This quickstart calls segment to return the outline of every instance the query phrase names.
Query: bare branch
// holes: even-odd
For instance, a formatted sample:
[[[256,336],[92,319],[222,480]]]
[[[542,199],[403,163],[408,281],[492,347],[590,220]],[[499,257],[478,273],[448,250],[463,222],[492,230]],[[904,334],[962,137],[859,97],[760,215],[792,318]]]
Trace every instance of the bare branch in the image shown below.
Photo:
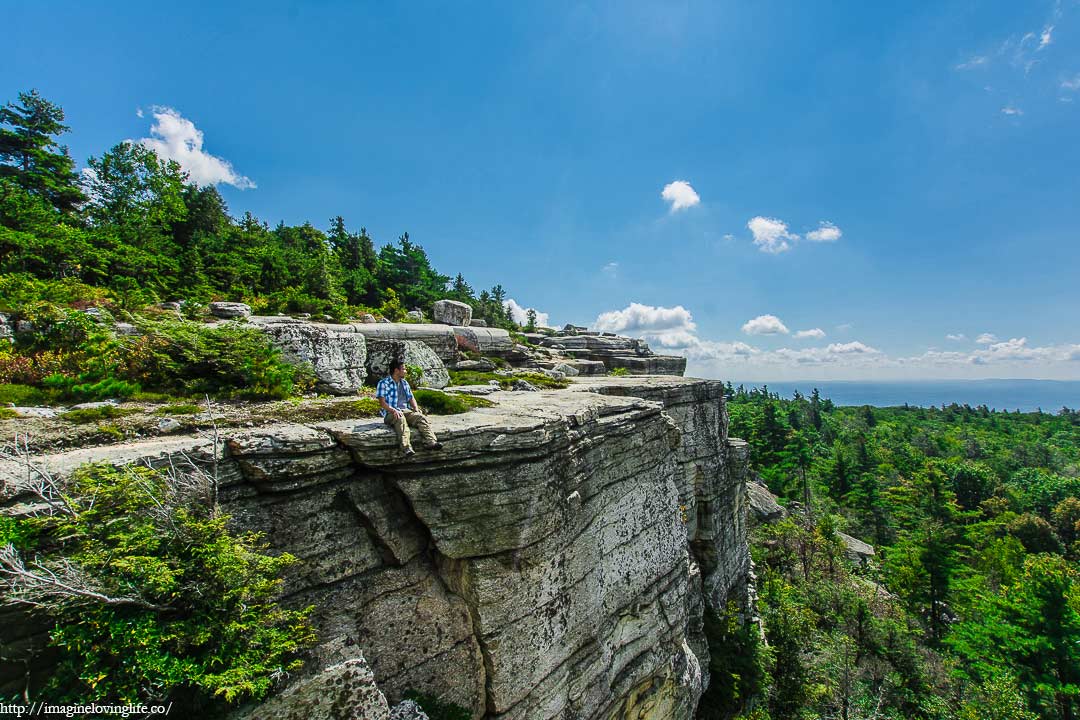
[[[57,479],[39,463],[32,461],[27,435],[16,434],[12,449],[0,446],[0,459],[13,462],[25,470],[25,488],[48,505],[50,515],[56,513],[65,514],[77,517],[77,512],[63,492]]]
[[[47,609],[85,602],[116,606],[133,606],[156,610],[166,610],[167,606],[156,605],[136,596],[111,596],[102,591],[80,568],[66,559],[57,562],[51,567],[33,561],[28,568],[13,545],[8,544],[0,548],[0,585],[9,601]]]

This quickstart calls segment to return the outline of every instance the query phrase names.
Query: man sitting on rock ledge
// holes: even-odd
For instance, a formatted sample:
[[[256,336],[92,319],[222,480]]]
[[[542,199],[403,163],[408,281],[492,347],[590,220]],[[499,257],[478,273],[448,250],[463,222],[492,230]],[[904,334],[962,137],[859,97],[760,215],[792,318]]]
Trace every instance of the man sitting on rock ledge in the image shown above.
[[[414,454],[410,439],[410,426],[416,426],[426,446],[438,451],[443,447],[432,430],[428,418],[420,411],[405,375],[404,360],[396,359],[391,363],[389,376],[380,380],[377,386],[376,396],[380,403],[384,422],[392,427],[397,435],[403,454],[407,457]]]

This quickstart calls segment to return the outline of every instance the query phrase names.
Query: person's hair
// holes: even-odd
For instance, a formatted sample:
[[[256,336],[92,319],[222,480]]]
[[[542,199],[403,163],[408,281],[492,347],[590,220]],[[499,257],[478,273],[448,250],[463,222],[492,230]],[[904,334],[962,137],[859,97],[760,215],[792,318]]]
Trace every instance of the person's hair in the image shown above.
[[[405,364],[403,359],[395,359],[391,361],[388,372],[391,374],[396,370],[400,368],[403,369]]]

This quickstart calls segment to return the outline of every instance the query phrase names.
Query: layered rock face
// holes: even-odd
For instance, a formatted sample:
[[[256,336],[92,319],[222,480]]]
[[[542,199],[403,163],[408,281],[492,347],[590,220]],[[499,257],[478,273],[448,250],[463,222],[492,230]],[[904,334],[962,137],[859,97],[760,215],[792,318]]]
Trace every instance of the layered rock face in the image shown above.
[[[291,552],[301,559],[286,579],[286,603],[312,606],[319,643],[287,695],[297,700],[274,710],[284,717],[332,717],[335,668],[351,668],[362,652],[380,689],[394,703],[410,688],[467,707],[475,718],[626,718],[691,718],[708,678],[708,650],[702,630],[702,612],[744,595],[749,563],[745,533],[745,446],[728,438],[721,383],[672,377],[577,379],[569,390],[487,395],[497,406],[431,420],[446,449],[400,458],[391,432],[377,420],[298,423],[225,433],[219,465],[221,503],[237,527],[265,532],[275,550]],[[40,460],[59,475],[88,460],[165,462],[171,453],[210,458],[213,443],[200,438],[178,438],[60,454]]]
[[[546,347],[557,347],[566,355],[577,360],[602,362],[607,370],[622,368],[635,375],[682,375],[685,371],[686,357],[655,355],[645,342],[639,339],[593,333],[583,333],[572,335],[563,334],[539,338],[540,344]]]

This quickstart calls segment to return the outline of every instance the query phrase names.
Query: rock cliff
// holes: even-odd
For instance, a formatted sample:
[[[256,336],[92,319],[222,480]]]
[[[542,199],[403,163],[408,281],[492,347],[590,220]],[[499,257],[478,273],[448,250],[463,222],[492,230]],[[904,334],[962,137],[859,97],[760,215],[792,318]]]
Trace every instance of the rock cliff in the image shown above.
[[[391,433],[378,421],[297,422],[224,433],[217,451],[221,503],[237,527],[265,532],[273,547],[301,558],[286,581],[285,602],[313,606],[318,645],[277,706],[246,710],[250,717],[346,717],[319,708],[356,707],[371,688],[355,681],[361,655],[382,692],[395,703],[411,688],[469,708],[474,718],[626,718],[691,718],[708,680],[708,652],[701,621],[706,608],[723,608],[729,600],[745,600],[750,563],[746,542],[746,446],[729,438],[720,382],[671,377],[579,378],[565,391],[491,393],[495,406],[432,421],[446,449],[400,459]],[[179,452],[208,463],[216,454],[210,438],[180,437],[73,451],[39,458],[60,475],[87,461],[163,463]],[[1,467],[6,508],[27,500],[14,467]],[[335,667],[348,670],[349,682],[334,682]]]

